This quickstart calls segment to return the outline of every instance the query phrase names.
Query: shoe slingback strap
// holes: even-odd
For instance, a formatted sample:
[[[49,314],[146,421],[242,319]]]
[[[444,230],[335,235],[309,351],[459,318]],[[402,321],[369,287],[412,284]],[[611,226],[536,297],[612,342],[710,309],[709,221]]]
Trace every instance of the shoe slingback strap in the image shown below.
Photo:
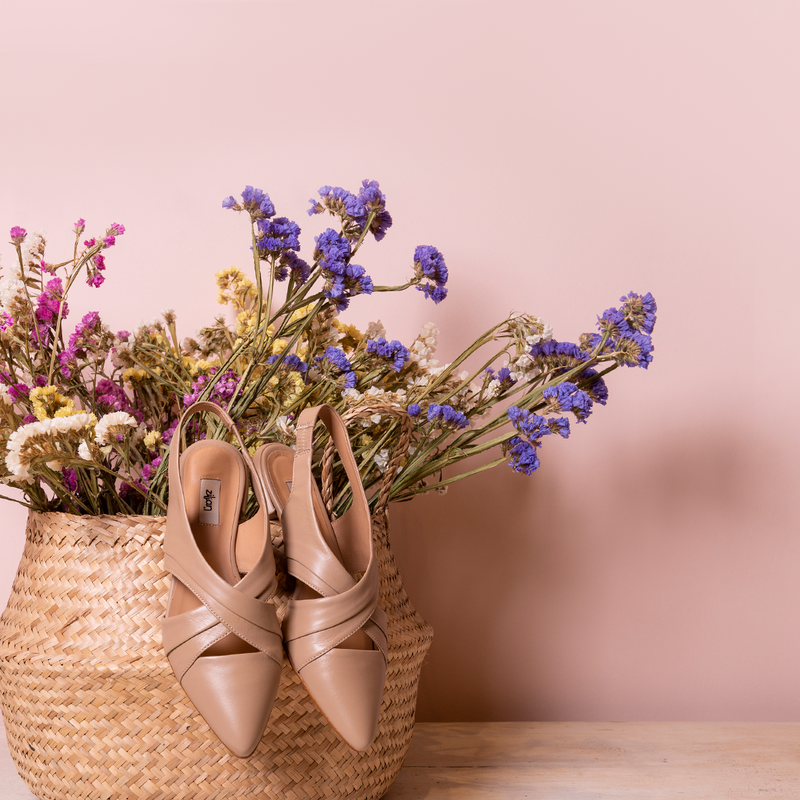
[[[297,441],[292,482],[292,492],[281,517],[292,535],[284,540],[289,573],[316,590],[323,597],[311,600],[291,600],[284,628],[284,636],[297,669],[328,652],[361,628],[367,633],[386,658],[386,615],[377,604],[379,591],[378,567],[372,544],[369,508],[344,422],[331,406],[323,405],[302,411],[297,423]],[[338,451],[353,492],[353,504],[346,516],[350,535],[337,541],[352,571],[365,572],[358,582],[332,553],[323,535],[312,503],[314,478],[312,472],[313,432],[317,419],[325,424]]]
[[[280,663],[281,632],[273,604],[266,602],[276,591],[275,565],[270,537],[268,516],[265,512],[265,543],[258,561],[242,579],[232,586],[212,569],[198,548],[188,523],[182,491],[177,491],[169,499],[167,531],[169,538],[165,543],[164,567],[197,596],[205,610],[164,619],[165,645],[170,652],[185,644],[197,657],[215,641],[231,632]],[[223,409],[213,403],[199,402],[187,409],[175,431],[169,461],[170,486],[180,487],[182,483],[179,462],[181,434],[188,419],[197,412],[208,411],[220,417],[239,442],[242,456],[250,471],[256,496],[262,509],[266,509],[265,492],[248,452],[232,420]],[[221,622],[225,630],[216,626]]]

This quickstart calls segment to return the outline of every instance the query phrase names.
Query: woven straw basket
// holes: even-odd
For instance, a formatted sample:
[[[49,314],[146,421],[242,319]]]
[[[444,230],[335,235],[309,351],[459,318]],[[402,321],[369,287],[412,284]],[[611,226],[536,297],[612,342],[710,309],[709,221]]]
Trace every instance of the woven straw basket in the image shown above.
[[[377,738],[365,753],[357,753],[339,740],[285,659],[279,692],[264,738],[250,760],[237,759],[226,750],[183,694],[161,648],[160,622],[172,577],[161,568],[164,518],[140,516],[83,516],[30,512],[27,539],[8,605],[0,620],[0,692],[10,750],[20,775],[39,800],[89,800],[256,797],[271,798],[379,798],[389,789],[400,769],[412,736],[420,668],[433,634],[408,601],[389,547],[385,492],[381,495],[372,524],[380,574],[380,604],[388,615],[389,661]],[[278,555],[278,605],[281,618],[288,595],[282,561]],[[280,526],[272,525],[273,542],[280,554],[283,547]]]

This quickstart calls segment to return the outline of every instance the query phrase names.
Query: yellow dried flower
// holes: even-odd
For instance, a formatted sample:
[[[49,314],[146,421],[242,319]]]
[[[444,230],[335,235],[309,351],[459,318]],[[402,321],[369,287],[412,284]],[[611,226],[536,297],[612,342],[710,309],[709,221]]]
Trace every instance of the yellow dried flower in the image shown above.
[[[72,416],[77,413],[74,401],[60,394],[55,386],[46,386],[44,387],[36,387],[31,390],[29,397],[33,405],[33,413],[39,421],[51,418]]]
[[[313,302],[306,305],[294,311],[291,315],[288,321],[288,324],[298,321],[306,317],[310,313],[314,306]]]
[[[151,451],[156,450],[162,441],[162,432],[154,430],[149,432],[144,436],[143,442],[146,448]]]
[[[125,370],[122,375],[123,381],[129,383],[140,382],[148,378],[149,374],[146,370],[139,368],[132,367]]]
[[[332,322],[332,326],[345,335],[340,341],[338,345],[347,350],[354,350],[365,336],[353,325],[343,323],[336,317]]]
[[[231,304],[238,311],[243,311],[258,297],[253,282],[237,267],[231,266],[216,273],[216,282],[219,290],[218,295],[218,303],[225,305]]]

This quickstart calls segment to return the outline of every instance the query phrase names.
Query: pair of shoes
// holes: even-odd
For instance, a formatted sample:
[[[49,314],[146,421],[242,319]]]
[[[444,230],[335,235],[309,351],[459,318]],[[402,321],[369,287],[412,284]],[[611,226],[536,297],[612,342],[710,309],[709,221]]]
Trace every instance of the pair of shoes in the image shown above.
[[[378,605],[378,571],[371,534],[369,509],[343,421],[332,407],[326,405],[303,411],[298,421],[296,451],[278,443],[261,446],[252,461],[230,417],[217,405],[203,401],[188,408],[175,432],[169,465],[170,493],[164,548],[166,569],[175,576],[161,630],[165,651],[178,680],[202,716],[231,752],[245,758],[255,751],[266,727],[280,678],[284,642],[292,666],[340,737],[354,750],[367,750],[376,733],[386,671],[386,615]],[[331,523],[311,471],[313,430],[318,417],[329,429],[353,489],[353,505],[345,515]],[[281,629],[271,599],[276,591],[275,564],[270,537],[267,495],[281,520],[289,573],[298,580]],[[241,451],[217,439],[193,443],[179,459],[180,434],[188,418],[200,411],[210,411],[220,417],[239,442]],[[256,515],[245,523],[237,523],[248,490],[248,471],[260,507]]]
[[[357,752],[367,750],[376,735],[387,666],[387,617],[378,604],[379,592],[378,566],[373,543],[369,508],[344,422],[336,411],[327,404],[303,410],[297,421],[296,451],[282,444],[268,444],[259,449],[255,456],[256,470],[264,477],[267,493],[282,525],[288,573],[296,579],[295,591],[289,601],[283,624],[284,645],[291,665],[317,705],[342,740]],[[313,433],[318,419],[327,427],[349,480],[353,495],[352,505],[344,515],[331,522],[312,473]]]
[[[165,614],[162,620],[162,642],[170,665],[185,693],[225,746],[238,757],[250,757],[264,734],[280,681],[283,653],[281,629],[271,599],[277,588],[274,554],[269,531],[269,514],[263,484],[230,416],[216,404],[198,401],[185,412],[172,438],[169,461],[169,498],[164,544],[164,568],[174,575]],[[237,438],[240,450],[221,440],[207,439],[194,443],[180,456],[181,434],[189,418],[203,410],[217,415]],[[251,482],[260,507],[255,516],[240,525],[239,521]]]

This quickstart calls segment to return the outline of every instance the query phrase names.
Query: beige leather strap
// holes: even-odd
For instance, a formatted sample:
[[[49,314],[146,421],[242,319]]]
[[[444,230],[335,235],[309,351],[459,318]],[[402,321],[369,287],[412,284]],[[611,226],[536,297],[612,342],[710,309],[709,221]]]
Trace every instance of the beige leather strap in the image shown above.
[[[276,660],[280,645],[281,630],[272,604],[265,601],[272,597],[277,587],[268,518],[264,511],[265,543],[260,557],[249,571],[233,586],[213,570],[197,546],[186,515],[180,468],[181,435],[189,417],[204,410],[218,416],[235,436],[241,448],[241,455],[250,471],[251,481],[261,508],[266,509],[265,495],[260,478],[233,421],[223,409],[212,403],[202,400],[185,411],[174,433],[169,455],[170,486],[179,489],[169,497],[167,533],[165,545],[164,568],[171,573],[203,603],[204,610],[191,612],[164,620],[165,647],[168,653],[184,645],[186,654],[181,657],[187,669],[203,651],[229,631]],[[222,623],[224,630],[215,623]]]
[[[297,670],[322,656],[362,628],[386,657],[386,615],[377,605],[379,590],[378,567],[371,541],[371,519],[367,501],[344,422],[330,405],[304,409],[297,421],[297,438],[291,495],[283,511],[282,522],[292,534],[285,539],[288,572],[323,596],[319,599],[291,600],[284,626],[284,637]],[[347,567],[331,552],[327,539],[313,505],[314,478],[312,473],[313,433],[317,421],[323,422],[330,433],[352,487],[353,503],[345,516],[335,522],[333,530],[348,534],[335,537]],[[351,572],[364,572],[357,582]]]
[[[198,401],[185,410],[173,435],[170,445],[170,456],[174,450],[177,457],[169,459],[169,479],[172,485],[180,485],[179,474],[179,460],[184,428],[189,419],[196,414],[204,411],[212,413],[222,420],[226,427],[234,436],[240,447],[241,454],[250,472],[253,488],[260,507],[267,509],[266,493],[260,477],[255,468],[253,461],[243,440],[233,420],[222,407],[209,401]],[[179,502],[183,509],[183,500],[181,496]],[[174,502],[172,497],[169,502]]]

